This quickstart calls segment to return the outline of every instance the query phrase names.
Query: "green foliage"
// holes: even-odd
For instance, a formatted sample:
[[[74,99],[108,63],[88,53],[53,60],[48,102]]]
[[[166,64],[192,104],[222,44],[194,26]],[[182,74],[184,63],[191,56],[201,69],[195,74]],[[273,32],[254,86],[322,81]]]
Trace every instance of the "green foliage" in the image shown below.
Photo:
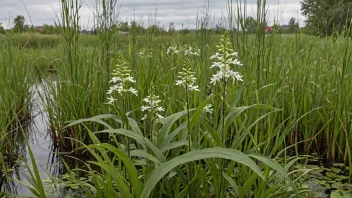
[[[7,140],[9,134],[18,126],[9,124],[26,113],[30,98],[28,78],[28,71],[32,68],[46,67],[48,60],[55,70],[55,81],[46,78],[47,86],[41,96],[46,99],[45,107],[48,114],[53,141],[61,143],[62,147],[78,155],[89,153],[92,158],[76,170],[69,170],[70,177],[75,181],[75,188],[79,185],[89,197],[234,197],[293,197],[307,194],[305,187],[299,188],[296,184],[303,176],[290,168],[299,160],[294,157],[288,158],[288,154],[307,154],[316,151],[330,161],[351,162],[351,132],[352,92],[350,40],[341,36],[319,38],[306,35],[264,35],[265,15],[265,1],[258,1],[257,19],[240,15],[237,28],[244,30],[226,32],[223,40],[211,30],[209,16],[200,17],[196,20],[198,29],[195,34],[189,34],[185,28],[182,36],[169,35],[155,24],[149,27],[145,36],[143,25],[132,22],[130,27],[125,23],[109,23],[114,9],[105,3],[106,18],[96,35],[88,36],[79,33],[79,0],[62,1],[61,36],[31,34],[5,36],[1,38],[2,46],[0,55],[2,69],[0,73],[3,81],[0,85],[4,95],[0,94],[1,116],[1,152],[10,155],[14,147]],[[119,62],[121,56],[129,63],[123,68],[135,78],[139,96],[122,95],[119,105],[108,105],[107,95],[112,69]],[[227,78],[221,78],[220,86],[208,85],[213,72],[209,67],[217,62],[209,58],[218,51],[238,54],[238,58],[244,66],[236,68],[243,77],[243,82],[225,83]],[[140,110],[152,86],[158,104],[165,108],[164,115],[142,120],[145,113]],[[193,75],[190,82],[198,85],[200,92],[190,92],[177,86],[178,74],[182,71]],[[39,179],[34,172],[31,189],[39,196],[43,196]],[[84,181],[74,175],[73,171],[89,175],[89,181]],[[115,29],[131,31],[129,35],[119,36]],[[275,160],[281,157],[286,157],[280,166]],[[234,64],[223,59],[223,65]],[[289,22],[293,26],[297,24],[293,19]],[[186,59],[187,70],[182,70]],[[213,111],[204,111],[210,106]],[[229,14],[239,13],[229,10]]]
[[[330,35],[334,33],[340,33],[344,30],[349,30],[351,23],[351,18],[352,2],[345,0],[338,0],[334,1],[326,0],[303,0],[301,3],[302,7],[301,8],[302,14],[307,17],[306,26],[311,33],[318,35]]]
[[[14,26],[13,31],[16,33],[22,33],[25,29],[24,25],[25,21],[25,20],[24,16],[19,15],[15,17],[13,21]]]
[[[169,25],[168,33],[171,35],[175,32],[175,26],[173,22],[170,22]]]
[[[28,152],[30,157],[30,161],[32,165],[31,168],[26,162],[25,165],[29,173],[29,175],[24,175],[27,180],[30,183],[26,183],[19,180],[15,179],[18,183],[22,184],[28,188],[33,194],[35,197],[40,198],[45,198],[47,197],[45,191],[43,183],[40,176],[40,173],[37,166],[33,153],[29,145],[28,141],[24,132],[22,130],[22,134],[24,138],[26,145],[28,148]]]
[[[222,197],[226,194],[230,184],[237,189],[237,197],[244,197],[249,194],[253,194],[258,196],[262,193],[266,195],[275,197],[298,196],[298,189],[286,175],[288,174],[288,168],[284,169],[273,160],[257,154],[245,154],[235,149],[219,148],[207,148],[201,149],[202,145],[196,144],[201,148],[194,148],[196,150],[182,155],[182,151],[186,149],[187,144],[175,144],[179,141],[177,137],[182,138],[180,130],[176,127],[174,131],[170,130],[165,134],[165,140],[170,140],[171,142],[161,145],[166,145],[166,148],[160,147],[141,134],[134,132],[136,130],[117,129],[113,129],[103,121],[103,118],[111,118],[121,122],[118,116],[109,116],[105,115],[89,119],[79,120],[69,125],[70,126],[90,121],[101,123],[110,128],[94,134],[88,131],[90,137],[93,143],[92,145],[84,145],[79,149],[86,149],[93,155],[96,160],[87,162],[89,174],[94,180],[94,187],[86,184],[78,180],[76,180],[87,193],[91,197],[97,197],[116,196],[120,194],[124,197],[153,197],[157,196],[166,197],[184,196],[185,193],[193,197],[202,194],[211,194],[216,197]],[[111,136],[117,136],[121,138],[124,136],[131,138],[134,143],[134,148],[131,152],[131,159],[127,156],[126,151],[123,151],[124,146],[124,142],[113,141],[113,144],[101,143],[96,135],[100,133],[107,133]],[[183,118],[178,116],[169,123],[170,117],[175,117],[179,112],[166,118],[162,121],[165,125],[161,128],[167,128],[172,129],[177,120]],[[193,172],[194,177],[187,180],[186,175],[189,171]],[[226,168],[220,171],[215,167],[221,167],[223,163],[227,164]],[[211,142],[211,136],[202,143],[206,144]],[[263,163],[259,167],[252,158]],[[251,178],[248,182],[244,182],[239,178]],[[288,182],[291,190],[285,187],[284,181]],[[92,166],[95,165],[101,169],[93,171]],[[144,184],[142,188],[138,178],[142,178]],[[203,187],[199,185],[186,185],[191,184],[202,183]],[[235,166],[240,170],[233,172]],[[229,159],[227,160],[219,160],[215,158]],[[190,169],[190,164],[196,167]],[[228,115],[229,119],[236,119]],[[126,180],[121,180],[122,176]],[[267,186],[267,182],[272,183]],[[193,120],[199,120],[198,117]]]
[[[23,127],[22,124],[26,122],[30,119],[29,114],[30,109],[31,93],[30,87],[31,85],[30,79],[31,73],[30,66],[31,64],[29,59],[25,58],[26,51],[22,48],[18,48],[10,41],[5,41],[0,49],[0,90],[2,90],[0,96],[0,153],[1,151],[0,166],[2,163],[4,158],[7,158],[7,162],[10,164],[14,164],[14,162],[17,158],[18,154],[18,145],[16,142],[19,135]]]
[[[294,33],[298,31],[299,29],[299,25],[297,21],[296,23],[296,19],[292,17],[289,21],[289,25],[288,23],[289,29],[289,33]]]
[[[5,34],[5,30],[3,26],[2,27],[2,23],[0,23],[0,34]]]
[[[40,32],[39,30],[40,33],[45,34],[59,34],[61,32],[61,28],[60,26],[56,26],[44,24],[41,30]]]
[[[248,31],[250,33],[256,33],[257,31],[258,26],[257,21],[252,17],[250,16],[246,18],[244,22],[245,26],[244,24],[246,31]]]

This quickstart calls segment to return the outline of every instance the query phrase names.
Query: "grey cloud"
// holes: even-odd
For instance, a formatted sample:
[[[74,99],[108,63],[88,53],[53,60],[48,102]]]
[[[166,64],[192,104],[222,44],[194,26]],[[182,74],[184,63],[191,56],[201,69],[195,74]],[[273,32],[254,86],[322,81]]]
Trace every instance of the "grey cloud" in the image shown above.
[[[202,13],[206,0],[119,0],[120,10],[120,19],[130,21],[135,18],[147,25],[157,12],[157,18],[156,19],[160,25],[167,26],[171,21],[175,23],[176,28],[181,28],[183,23],[186,27],[193,28],[195,27],[197,12]],[[53,24],[53,22],[60,10],[59,0],[23,0],[24,3],[32,19],[34,25]],[[300,15],[300,7],[299,0],[267,0],[268,10],[269,22],[275,20],[272,18],[279,16],[281,23],[287,23],[290,17],[297,17],[297,12],[299,12],[298,20],[303,21],[304,17]],[[8,19],[17,15],[24,15],[28,24],[30,23],[27,13],[21,0],[0,0],[0,22],[8,26],[11,25],[11,20],[9,21]],[[85,27],[90,27],[93,22],[93,14],[92,12],[95,8],[95,0],[83,0],[83,5],[80,11],[81,15],[81,24]],[[210,15],[215,22],[220,19],[222,15],[226,14],[226,0],[209,0]],[[256,8],[256,0],[247,0],[248,15],[255,15],[255,12],[251,10]],[[233,0],[234,6],[237,0]]]

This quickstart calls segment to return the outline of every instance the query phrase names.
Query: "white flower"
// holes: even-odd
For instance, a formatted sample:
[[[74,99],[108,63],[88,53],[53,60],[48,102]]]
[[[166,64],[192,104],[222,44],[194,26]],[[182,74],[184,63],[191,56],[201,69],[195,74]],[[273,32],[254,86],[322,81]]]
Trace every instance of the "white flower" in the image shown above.
[[[213,108],[212,104],[208,104],[203,108],[203,112],[205,113],[209,113],[212,114],[213,112]]]
[[[138,91],[132,87],[129,88],[129,92],[130,92],[135,95],[137,96],[138,95]]]
[[[108,104],[112,104],[118,99],[115,99],[115,98],[111,96],[107,98],[108,100]]]
[[[156,116],[160,119],[165,118],[163,116],[157,113]]]
[[[118,83],[116,82],[121,81],[121,78],[117,77],[114,77],[108,82],[112,83],[110,82],[114,83]]]
[[[129,76],[125,78],[124,77],[124,82],[128,81],[133,83],[137,82],[132,78],[134,77]]]
[[[123,86],[124,85],[120,84],[115,86],[117,87],[116,90],[121,96],[122,94],[123,93],[126,91]]]
[[[143,120],[147,119],[148,118],[147,114],[145,114],[142,119]]]
[[[181,85],[185,82],[183,80],[177,80],[175,85]]]
[[[193,50],[193,49],[194,48],[190,47],[184,51],[184,55],[187,56],[199,56],[200,54],[200,50],[198,49]]]
[[[215,85],[217,81],[221,81],[223,76],[223,75],[222,71],[218,71],[217,73],[212,76],[210,80],[211,80],[210,83],[214,85]]]
[[[147,56],[148,58],[152,58],[153,57],[153,53],[151,51],[148,56],[147,54]]]
[[[142,106],[141,109],[142,112],[149,110],[151,108],[148,106]]]
[[[231,64],[236,65],[243,66],[242,63],[239,63],[241,62],[236,59],[233,59],[235,60],[231,60],[233,61],[229,63],[233,63]]]
[[[109,95],[113,93],[113,91],[116,91],[116,86],[112,86],[112,88],[111,86],[107,93]]]
[[[196,81],[196,79],[193,74],[195,73],[191,71],[190,62],[188,58],[187,58],[184,63],[184,67],[182,72],[179,72],[178,80],[177,80],[175,85],[179,85],[185,87],[187,90],[192,91],[199,91],[198,85],[195,85]]]
[[[157,106],[157,110],[160,112],[164,111],[164,108],[159,106],[158,108]]]
[[[230,73],[229,71],[230,75],[233,79],[233,81],[238,80],[239,81],[243,81],[242,77],[244,76],[241,76],[238,72],[230,71]]]
[[[158,104],[161,102],[158,95],[157,97],[155,94],[155,88],[153,82],[151,89],[147,92],[149,92],[149,95],[145,98],[143,100],[146,104],[140,108],[142,112],[148,112],[143,116],[142,120],[149,118],[153,121],[157,118],[159,118],[160,119],[164,117],[160,115],[160,112],[162,112],[166,110]]]
[[[148,97],[141,100],[145,101],[143,102],[149,103],[150,101]]]
[[[221,68],[222,67],[222,63],[218,62],[213,62],[212,66],[209,68],[217,67]]]
[[[198,85],[193,86],[195,85],[188,85],[188,90],[191,91],[200,91]]]
[[[117,99],[113,97],[113,93],[116,91],[119,95],[123,96],[123,93],[128,92],[133,93],[131,94],[137,95],[138,91],[132,87],[128,88],[127,87],[128,83],[134,83],[136,82],[130,74],[131,71],[128,68],[121,56],[116,66],[116,68],[112,74],[113,76],[111,80],[108,82],[113,83],[107,92],[107,94],[111,96],[107,99],[109,100],[108,104],[113,104]]]
[[[236,56],[237,57],[238,56],[238,52],[234,52],[229,54],[232,56]]]
[[[169,54],[173,54],[171,55],[175,54],[179,54],[180,51],[178,50],[177,46],[170,46],[167,50],[168,51],[165,53]]]
[[[212,59],[218,59],[220,54],[218,53],[217,53],[213,55],[209,58]]]

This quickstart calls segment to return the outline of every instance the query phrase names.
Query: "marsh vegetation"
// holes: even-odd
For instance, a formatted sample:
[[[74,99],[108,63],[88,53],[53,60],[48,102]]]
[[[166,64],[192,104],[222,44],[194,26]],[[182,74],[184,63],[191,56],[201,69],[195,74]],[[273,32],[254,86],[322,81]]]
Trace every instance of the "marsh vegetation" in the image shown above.
[[[351,197],[352,101],[351,37],[349,29],[344,29],[337,35],[317,37],[301,33],[289,34],[264,34],[266,10],[265,0],[257,3],[257,33],[249,33],[240,19],[247,16],[246,8],[240,0],[236,9],[232,7],[236,2],[228,1],[227,31],[219,33],[212,30],[208,14],[200,15],[197,20],[198,30],[188,34],[160,32],[156,34],[153,27],[142,34],[133,28],[128,35],[122,35],[115,31],[117,6],[114,0],[102,1],[100,12],[96,13],[98,25],[96,34],[88,35],[79,32],[79,1],[68,0],[61,3],[62,12],[57,21],[61,28],[61,35],[20,34],[0,35],[0,107],[0,188],[0,196],[11,197],[16,193],[11,186],[20,183],[35,197],[207,197]],[[38,113],[44,117],[40,122],[45,123],[51,148],[50,156],[61,156],[57,170],[49,171],[39,165],[30,140],[35,130],[28,130],[28,124],[34,121]],[[17,177],[13,172],[26,170],[22,177]],[[40,112],[33,108],[33,104],[40,104]]]

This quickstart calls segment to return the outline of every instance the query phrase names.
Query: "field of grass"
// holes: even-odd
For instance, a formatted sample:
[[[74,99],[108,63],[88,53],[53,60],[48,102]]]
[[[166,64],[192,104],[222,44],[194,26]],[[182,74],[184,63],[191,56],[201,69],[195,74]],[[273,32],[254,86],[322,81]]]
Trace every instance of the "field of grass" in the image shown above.
[[[96,35],[80,35],[75,20],[67,21],[62,34],[49,36],[37,34],[8,35],[0,37],[0,88],[1,92],[0,143],[2,174],[6,175],[8,164],[16,161],[16,136],[21,135],[21,126],[29,117],[31,99],[30,86],[40,80],[48,84],[42,97],[46,100],[45,106],[49,116],[50,135],[63,151],[69,151],[76,158],[89,155],[92,160],[84,162],[84,166],[67,171],[73,183],[79,186],[83,194],[89,197],[289,197],[308,197],[310,191],[298,181],[306,170],[294,171],[295,163],[309,158],[314,152],[327,163],[342,162],[352,171],[351,148],[352,143],[351,100],[352,95],[351,42],[350,37],[317,37],[301,34],[284,35],[278,34],[263,35],[261,31],[257,34],[229,31],[222,36],[206,30],[184,35],[139,35],[132,33],[127,36],[103,30]],[[46,197],[43,186],[34,169],[32,191],[36,197]],[[63,15],[68,20],[72,13],[67,7]],[[80,179],[76,173],[83,175],[87,180]]]

